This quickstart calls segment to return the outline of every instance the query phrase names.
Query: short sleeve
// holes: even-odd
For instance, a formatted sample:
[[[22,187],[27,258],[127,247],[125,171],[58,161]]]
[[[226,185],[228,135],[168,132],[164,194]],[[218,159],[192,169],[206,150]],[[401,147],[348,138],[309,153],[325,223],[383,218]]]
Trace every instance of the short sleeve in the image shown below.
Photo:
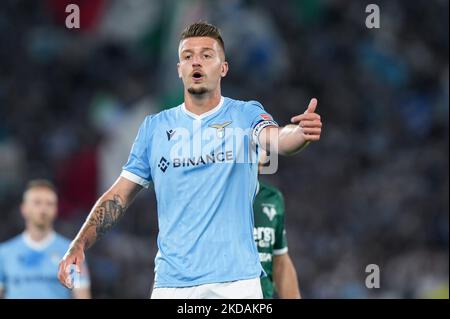
[[[259,135],[261,131],[265,128],[269,126],[277,126],[279,125],[275,122],[270,114],[264,110],[262,104],[256,101],[250,101],[246,103],[245,112],[248,117],[250,121],[250,126],[252,130],[252,140],[257,144],[259,144]]]
[[[127,163],[123,167],[121,176],[129,180],[146,188],[148,188],[151,181],[150,152],[150,148],[152,135],[150,129],[150,123],[153,116],[147,116],[141,125],[130,152]]]
[[[285,208],[283,196],[280,192],[277,199],[278,204],[277,213],[278,215],[276,219],[277,222],[275,232],[275,241],[273,249],[273,255],[281,255],[287,253],[288,249],[286,232],[285,225]]]

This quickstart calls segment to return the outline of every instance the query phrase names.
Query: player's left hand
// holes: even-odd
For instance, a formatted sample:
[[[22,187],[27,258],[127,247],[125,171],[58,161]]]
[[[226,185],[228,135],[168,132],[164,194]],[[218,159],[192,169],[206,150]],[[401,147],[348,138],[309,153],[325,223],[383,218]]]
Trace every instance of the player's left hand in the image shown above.
[[[297,124],[303,137],[306,142],[317,141],[320,139],[321,132],[322,126],[321,117],[315,112],[318,102],[316,98],[312,98],[310,102],[307,109],[303,114],[295,116],[291,119],[291,123]]]

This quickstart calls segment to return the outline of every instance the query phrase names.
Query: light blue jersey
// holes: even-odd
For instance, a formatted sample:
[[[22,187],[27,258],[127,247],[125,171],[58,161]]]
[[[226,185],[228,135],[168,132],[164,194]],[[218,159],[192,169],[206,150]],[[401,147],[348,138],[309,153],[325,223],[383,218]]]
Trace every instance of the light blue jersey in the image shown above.
[[[266,126],[278,126],[257,101],[245,102],[222,97],[220,104],[210,111],[201,115],[196,115],[188,111],[183,104],[177,107],[146,117],[140,128],[127,162],[123,169],[121,176],[146,187],[153,182],[157,200],[159,231],[157,243],[158,251],[155,261],[155,287],[184,287],[254,278],[265,275],[260,263],[257,248],[253,239],[253,214],[252,205],[256,192],[258,163],[257,154],[258,147],[249,148],[253,141],[257,143],[259,132]]]
[[[58,266],[59,262],[69,247],[70,241],[63,237],[55,233],[51,233],[48,237],[41,242],[34,242],[25,232],[4,243],[0,244],[0,287],[4,292],[6,298],[17,299],[62,299],[71,298],[71,291],[61,285],[57,278]],[[89,276],[87,271],[87,267],[83,267],[82,275],[79,284],[84,287],[89,286]]]

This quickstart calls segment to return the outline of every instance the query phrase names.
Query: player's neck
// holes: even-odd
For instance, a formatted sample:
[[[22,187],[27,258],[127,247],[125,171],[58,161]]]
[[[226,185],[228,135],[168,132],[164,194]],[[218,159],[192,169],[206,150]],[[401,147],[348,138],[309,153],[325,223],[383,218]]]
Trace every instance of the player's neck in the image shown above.
[[[41,228],[31,225],[27,225],[25,232],[30,238],[31,239],[36,242],[39,242],[47,238],[52,232],[53,234],[53,230],[50,226],[50,228]]]
[[[221,98],[221,94],[219,90],[211,94],[206,93],[202,95],[195,95],[188,93],[190,92],[185,92],[184,100],[185,108],[190,112],[197,115],[200,115],[209,111],[216,107],[220,102]]]

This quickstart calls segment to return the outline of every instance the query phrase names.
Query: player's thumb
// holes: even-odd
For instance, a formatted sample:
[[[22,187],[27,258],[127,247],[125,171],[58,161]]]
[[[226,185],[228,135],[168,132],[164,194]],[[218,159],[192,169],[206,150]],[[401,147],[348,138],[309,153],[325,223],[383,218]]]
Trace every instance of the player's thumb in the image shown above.
[[[316,109],[317,105],[318,102],[316,98],[312,98],[305,113],[314,113]]]

